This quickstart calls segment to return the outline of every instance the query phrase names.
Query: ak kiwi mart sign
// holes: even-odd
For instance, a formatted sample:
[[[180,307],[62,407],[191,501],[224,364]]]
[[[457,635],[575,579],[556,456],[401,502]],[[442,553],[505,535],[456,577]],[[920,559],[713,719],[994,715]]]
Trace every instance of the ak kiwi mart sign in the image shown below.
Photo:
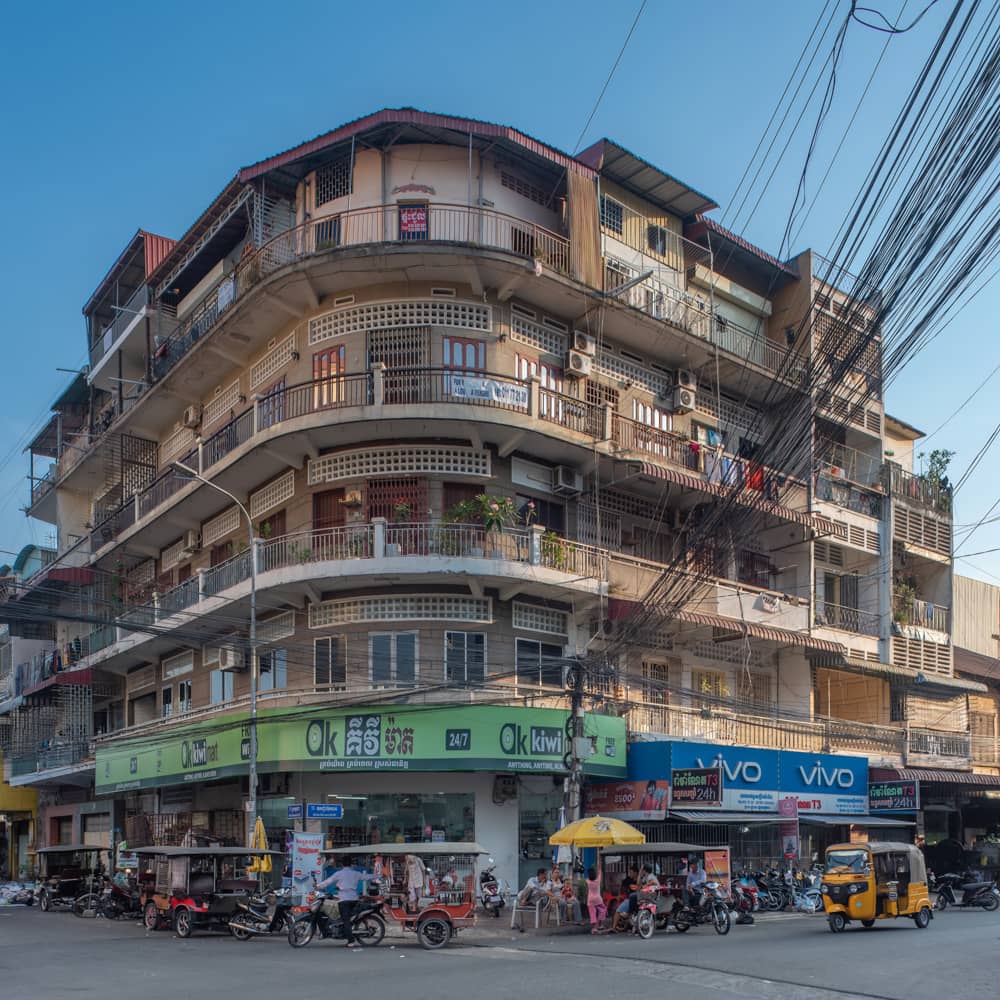
[[[567,712],[553,709],[487,706],[427,707],[267,710],[258,715],[258,766],[261,773],[285,771],[500,771],[566,774],[569,745],[566,735]],[[143,788],[200,782],[245,775],[250,755],[250,728],[246,712],[220,716],[200,725],[182,726],[134,740],[122,740],[99,748],[96,757],[96,792],[101,795]],[[593,739],[595,753],[584,762],[584,773],[596,777],[623,778],[626,773],[626,726],[621,718],[587,714],[584,723],[585,733]]]

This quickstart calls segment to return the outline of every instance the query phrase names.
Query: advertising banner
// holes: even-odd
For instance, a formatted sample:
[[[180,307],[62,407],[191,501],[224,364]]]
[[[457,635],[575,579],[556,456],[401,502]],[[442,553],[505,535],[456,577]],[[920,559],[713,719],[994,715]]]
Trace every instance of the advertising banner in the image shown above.
[[[317,709],[293,714],[280,709],[261,711],[258,723],[258,768],[263,773],[282,771],[497,771],[565,774],[567,712],[553,709],[488,706],[433,708],[413,707],[394,708]],[[232,713],[201,725],[183,726],[158,734],[156,740],[122,741],[97,749],[95,790],[100,794],[213,780],[247,773],[250,745],[247,713]],[[587,714],[584,721],[585,734],[595,740],[596,753],[584,762],[584,774],[615,779],[626,777],[626,722],[618,717]]]
[[[731,892],[731,862],[729,849],[715,849],[704,853],[704,868],[708,881],[718,881],[723,894],[728,897]]]
[[[723,796],[721,806],[728,810],[750,812],[776,812],[779,793],[779,751],[773,750],[696,743],[676,742],[671,744],[671,768],[700,768],[717,767],[722,770]]]
[[[797,796],[799,817],[810,814],[836,814],[845,815],[868,814],[868,763],[866,758],[796,752],[782,750],[780,761],[781,791]]]
[[[871,812],[916,812],[920,809],[919,780],[911,780],[879,781],[869,783],[869,808]]]
[[[481,401],[497,403],[522,409],[528,409],[530,400],[530,391],[528,386],[501,381],[484,377],[455,374],[448,374],[447,378],[448,392],[453,398],[471,401]]]
[[[673,769],[671,773],[671,802],[674,806],[692,808],[721,808],[723,797],[723,781],[721,768],[697,768]]]
[[[788,796],[781,799],[779,803],[779,814],[782,818],[780,825],[779,834],[781,839],[783,856],[786,860],[793,860],[799,858],[800,844],[800,834],[798,820],[798,799],[794,796]]]
[[[663,820],[666,816],[669,794],[669,782],[662,780],[651,780],[646,782],[603,782],[589,785],[585,790],[585,811],[587,815],[601,815],[627,820]]]
[[[286,857],[288,861],[288,869],[286,877],[297,896],[303,896],[312,890],[314,879],[319,880],[322,867],[320,857],[324,844],[323,833],[308,833],[297,831],[288,831],[286,835]]]

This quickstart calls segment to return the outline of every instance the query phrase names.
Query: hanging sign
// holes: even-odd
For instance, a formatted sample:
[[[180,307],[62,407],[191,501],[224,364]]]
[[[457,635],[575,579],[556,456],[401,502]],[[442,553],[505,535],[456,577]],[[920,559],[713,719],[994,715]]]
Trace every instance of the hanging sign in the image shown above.
[[[718,808],[722,805],[723,791],[722,768],[692,768],[674,769],[671,773],[671,805],[695,808]]]

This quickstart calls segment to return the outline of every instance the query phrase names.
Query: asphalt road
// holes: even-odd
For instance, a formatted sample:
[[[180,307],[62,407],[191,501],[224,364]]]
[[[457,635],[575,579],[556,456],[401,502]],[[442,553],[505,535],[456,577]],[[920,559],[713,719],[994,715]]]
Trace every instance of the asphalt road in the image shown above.
[[[996,996],[1000,962],[1000,914],[964,911],[940,914],[926,931],[918,931],[909,920],[882,922],[871,930],[851,929],[840,935],[830,934],[822,917],[765,915],[753,927],[736,927],[723,939],[707,928],[656,936],[649,942],[629,937],[563,933],[551,937],[512,933],[493,920],[438,952],[423,951],[413,938],[387,938],[378,949],[347,951],[340,942],[317,942],[294,952],[281,937],[240,943],[227,935],[201,934],[184,941],[168,931],[148,933],[137,923],[82,920],[67,913],[44,914],[36,909],[0,908],[0,998],[82,998],[115,995],[153,1000],[234,995],[241,1000],[272,1000],[277,997],[383,996],[391,1000],[427,1000],[460,996],[476,1000],[586,1000],[634,995],[702,999],[833,1000],[857,997],[908,1000],[962,1000]]]

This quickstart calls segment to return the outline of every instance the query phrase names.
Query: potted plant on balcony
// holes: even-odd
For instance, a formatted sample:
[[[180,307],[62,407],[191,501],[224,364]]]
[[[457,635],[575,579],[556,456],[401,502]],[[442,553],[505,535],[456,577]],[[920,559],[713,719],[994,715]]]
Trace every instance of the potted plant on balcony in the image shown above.
[[[893,588],[893,622],[901,626],[910,624],[914,605],[917,595],[915,578],[910,577],[895,580]]]
[[[397,497],[393,504],[392,513],[392,520],[393,524],[403,524],[411,521],[412,510],[408,501],[403,497]],[[390,542],[386,541],[385,551],[386,557],[391,557],[398,556],[402,554],[401,542]]]
[[[488,546],[490,553],[490,558],[497,559],[502,558],[502,550],[500,546],[500,540],[503,529],[513,524],[517,515],[516,509],[512,500],[508,497],[494,497],[483,494],[476,497],[475,501],[480,507],[482,523],[485,529]]]

